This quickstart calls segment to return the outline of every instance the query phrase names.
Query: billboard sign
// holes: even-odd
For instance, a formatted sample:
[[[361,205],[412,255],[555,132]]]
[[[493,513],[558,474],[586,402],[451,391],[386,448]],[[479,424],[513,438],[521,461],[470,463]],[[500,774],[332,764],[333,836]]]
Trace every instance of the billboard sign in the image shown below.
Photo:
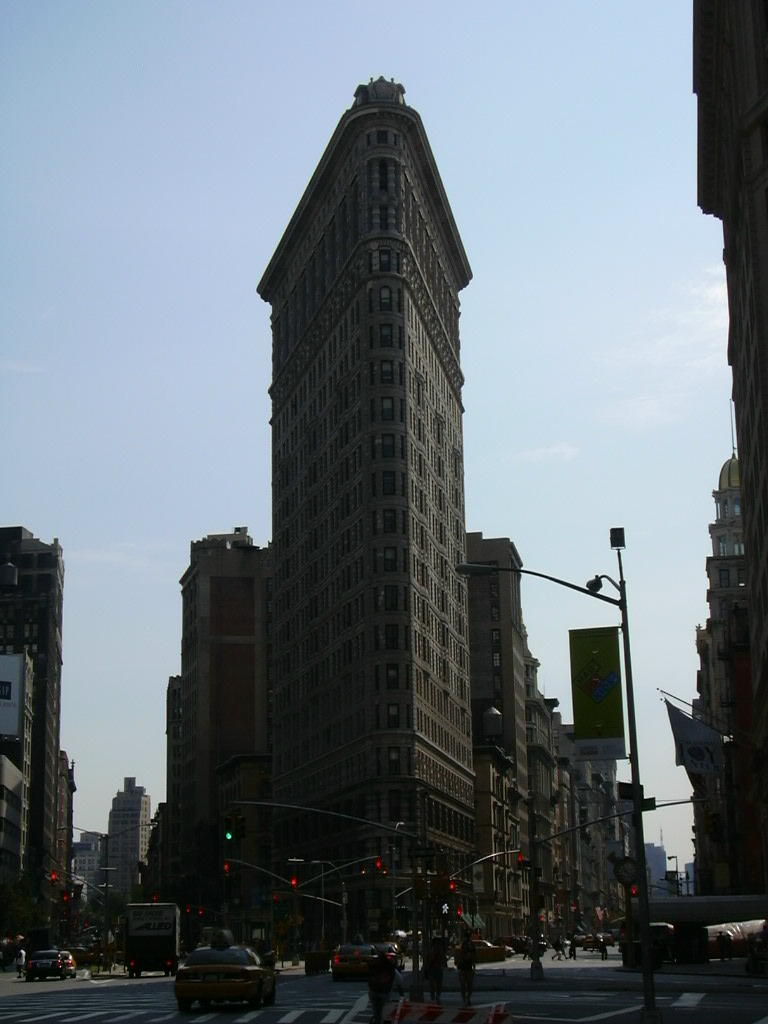
[[[24,703],[26,654],[0,654],[0,735],[5,738],[20,739],[22,726],[22,714]]]
[[[574,725],[574,742],[579,755],[586,758],[615,760],[626,757],[618,626],[570,630],[569,634]]]

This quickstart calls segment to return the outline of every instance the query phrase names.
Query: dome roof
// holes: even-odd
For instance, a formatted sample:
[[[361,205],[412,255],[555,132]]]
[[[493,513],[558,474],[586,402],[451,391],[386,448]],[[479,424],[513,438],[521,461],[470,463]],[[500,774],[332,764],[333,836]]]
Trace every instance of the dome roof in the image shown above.
[[[720,471],[718,489],[722,490],[736,488],[740,488],[740,474],[738,457],[734,453],[723,465]]]

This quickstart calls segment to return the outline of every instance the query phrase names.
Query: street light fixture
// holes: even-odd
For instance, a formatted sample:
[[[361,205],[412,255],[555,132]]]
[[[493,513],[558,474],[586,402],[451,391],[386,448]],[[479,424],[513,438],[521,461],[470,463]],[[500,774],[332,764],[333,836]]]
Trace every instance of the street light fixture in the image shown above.
[[[464,576],[488,575],[500,572],[508,572],[541,578],[617,607],[621,616],[629,740],[629,759],[631,778],[636,861],[638,869],[638,902],[644,1000],[642,1020],[648,1022],[662,1020],[655,1004],[648,884],[643,827],[643,794],[640,775],[629,629],[626,582],[624,577],[621,551],[625,548],[624,528],[610,528],[610,545],[617,553],[619,582],[604,574],[595,575],[584,587],[553,576],[514,566],[509,567],[487,564],[462,563],[456,566],[456,571]],[[601,593],[603,580],[607,580],[619,593],[618,599]]]

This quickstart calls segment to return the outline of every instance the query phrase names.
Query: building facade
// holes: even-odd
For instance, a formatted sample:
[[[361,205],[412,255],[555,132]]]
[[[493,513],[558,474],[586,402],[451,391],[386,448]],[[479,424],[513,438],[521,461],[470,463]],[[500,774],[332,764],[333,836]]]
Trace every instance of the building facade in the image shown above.
[[[473,782],[465,583],[453,572],[464,548],[463,448],[458,294],[470,280],[471,272],[421,119],[405,102],[403,86],[381,79],[357,87],[353,106],[344,113],[259,284],[259,293],[270,305],[273,346],[272,405],[274,592],[274,794],[277,801],[346,814],[357,824],[314,812],[285,810],[275,817],[275,867],[283,871],[290,856],[348,862],[373,858],[393,845],[393,871],[405,882],[410,875],[410,832],[437,849],[445,867],[465,857],[473,843]],[[362,882],[351,887],[349,915],[367,935],[392,923],[388,897]]]
[[[140,864],[145,861],[149,841],[151,817],[151,801],[143,786],[137,786],[135,777],[125,777],[123,788],[113,797],[108,824],[108,848],[109,886],[122,893],[126,898],[131,899],[140,882]]]
[[[705,626],[696,628],[696,641],[700,662],[693,714],[723,735],[723,770],[707,774],[689,774],[696,799],[694,806],[697,895],[745,894],[760,891],[762,884],[761,843],[757,828],[756,799],[759,791],[751,772],[754,758],[754,713],[748,621],[748,598],[742,518],[739,461],[735,454],[722,465],[714,495],[716,518],[709,528],[711,552],[706,561],[708,583],[707,598],[709,613]]]
[[[161,860],[164,873],[161,889],[163,898],[220,910],[227,899],[224,861],[234,853],[225,847],[224,818],[229,812],[222,791],[220,769],[234,758],[268,754],[270,749],[271,699],[269,682],[272,550],[255,546],[246,527],[237,527],[229,534],[212,534],[190,544],[190,564],[181,579],[182,609],[181,675],[170,679],[167,692],[167,788]],[[241,789],[238,800],[250,795]]]
[[[492,791],[489,786],[476,786],[476,811],[478,821],[495,816],[496,832],[481,843],[482,832],[478,832],[478,857],[505,849],[523,852],[523,860],[530,860],[529,827],[529,774],[526,699],[526,673],[533,668],[522,613],[519,575],[509,571],[473,578],[468,581],[472,719],[478,780],[482,763],[486,774],[499,760],[488,755],[497,746],[507,760],[504,813],[485,806]],[[507,936],[527,933],[530,918],[529,877],[516,854],[485,861],[476,873],[475,889],[481,891],[480,902],[487,920],[487,934]],[[523,564],[515,546],[509,538],[485,538],[481,532],[469,532],[466,539],[466,556],[469,563],[498,565],[504,570],[518,568]]]
[[[695,0],[693,44],[694,87],[698,100],[698,202],[703,212],[722,220],[729,307],[728,358],[732,371],[742,497],[754,716],[751,728],[754,738],[751,772],[757,782],[755,809],[762,837],[763,891],[768,890],[768,634],[768,222],[765,197],[768,186],[768,66],[764,57],[768,40],[768,9],[762,0],[745,0],[736,4],[723,0]]]
[[[51,544],[44,543],[23,527],[2,527],[0,533],[0,653],[28,653],[32,663],[32,708],[29,795],[24,866],[47,893],[44,881],[56,855],[59,826],[68,824],[59,820],[59,754],[62,648],[62,617],[64,566],[61,547],[55,538]],[[0,754],[5,754],[24,772],[24,766],[18,760],[24,755],[16,738],[0,740]]]

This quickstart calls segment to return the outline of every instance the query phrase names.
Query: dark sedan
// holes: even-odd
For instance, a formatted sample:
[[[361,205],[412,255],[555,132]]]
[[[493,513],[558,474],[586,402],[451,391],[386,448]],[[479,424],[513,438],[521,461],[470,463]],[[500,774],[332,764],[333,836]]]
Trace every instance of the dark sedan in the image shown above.
[[[34,951],[27,957],[25,968],[25,978],[28,983],[37,978],[44,979],[48,977],[54,977],[63,980],[69,977],[76,978],[76,964],[70,952],[66,950],[48,949]]]

